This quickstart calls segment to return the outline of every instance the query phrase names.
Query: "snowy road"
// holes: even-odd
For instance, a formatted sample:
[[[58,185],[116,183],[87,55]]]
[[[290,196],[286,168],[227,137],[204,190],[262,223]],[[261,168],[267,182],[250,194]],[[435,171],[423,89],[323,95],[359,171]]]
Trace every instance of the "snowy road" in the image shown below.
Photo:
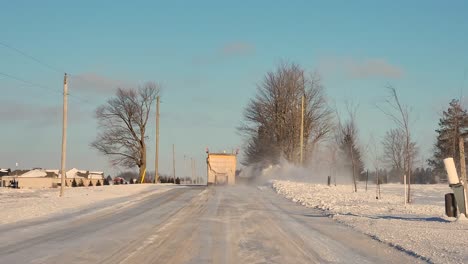
[[[0,263],[328,263],[417,263],[418,260],[337,223],[322,215],[317,211],[299,206],[277,195],[268,187],[259,188],[243,186],[179,188],[145,197],[138,203],[117,209],[97,211],[94,213],[66,215],[50,220],[43,220],[0,226]]]

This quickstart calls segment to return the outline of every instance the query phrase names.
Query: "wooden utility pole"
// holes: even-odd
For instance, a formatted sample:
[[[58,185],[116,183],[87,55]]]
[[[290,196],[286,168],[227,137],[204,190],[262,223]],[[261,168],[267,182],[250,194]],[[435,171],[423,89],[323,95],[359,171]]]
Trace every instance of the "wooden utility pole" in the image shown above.
[[[160,96],[157,96],[156,107],[156,144],[155,163],[155,174],[154,183],[158,183],[159,181],[159,127],[160,111],[159,113],[160,105]]]
[[[194,159],[193,163],[193,167],[195,179],[196,184],[200,184],[200,181],[197,175],[196,170],[196,162]]]
[[[404,174],[404,196],[405,202],[404,200],[405,207],[407,203],[407,196],[408,198],[407,189],[407,182],[406,178],[407,180],[406,174]]]
[[[366,189],[365,189],[367,193],[367,191],[369,174],[369,170],[367,170],[366,173]]]
[[[304,94],[301,99],[301,123],[300,140],[300,165],[303,165],[303,159],[304,141],[304,99],[305,101]]]
[[[464,188],[465,206],[465,211],[466,209],[468,204],[467,199],[467,186],[466,165],[465,158],[464,143],[464,139],[461,135],[459,138],[459,142],[460,160],[461,180],[463,181]]]
[[[62,141],[61,162],[61,180],[60,197],[64,196],[64,192],[66,173],[66,154],[67,132],[67,118],[68,104],[67,100],[68,92],[68,82],[67,75],[66,72],[64,76],[63,91],[63,108]]]
[[[186,160],[186,156],[184,153],[183,166],[183,179],[184,183],[186,182],[187,178],[187,171]]]
[[[173,175],[174,185],[175,183],[176,176],[175,161],[175,144],[173,144]]]
[[[195,181],[194,174],[194,165],[193,158],[191,158],[191,183],[193,184],[195,183],[194,179]]]

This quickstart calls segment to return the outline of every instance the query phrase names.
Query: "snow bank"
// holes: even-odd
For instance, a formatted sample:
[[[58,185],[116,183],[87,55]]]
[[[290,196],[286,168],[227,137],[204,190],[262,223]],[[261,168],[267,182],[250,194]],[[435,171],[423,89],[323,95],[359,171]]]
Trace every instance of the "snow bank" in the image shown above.
[[[88,208],[96,203],[116,198],[121,198],[139,194],[148,195],[158,192],[163,192],[173,188],[173,185],[159,185],[133,184],[131,185],[117,185],[88,187],[66,188],[64,197],[59,197],[59,189],[18,189],[0,188],[0,206],[1,210],[0,219],[0,224],[5,224],[25,220],[29,220],[38,217],[49,216],[53,214],[68,212]]]
[[[413,203],[405,206],[403,196],[404,190],[402,184],[391,184],[381,185],[381,198],[376,200],[376,185],[369,186],[367,193],[362,186],[355,194],[351,185],[333,186],[286,181],[273,181],[273,187],[278,193],[293,201],[308,207],[317,208],[322,210],[336,220],[352,227],[376,239],[428,261],[436,263],[468,263],[468,253],[466,249],[468,242],[468,221],[457,221],[453,218],[445,217],[444,200],[444,194],[452,191],[447,185],[411,185]]]

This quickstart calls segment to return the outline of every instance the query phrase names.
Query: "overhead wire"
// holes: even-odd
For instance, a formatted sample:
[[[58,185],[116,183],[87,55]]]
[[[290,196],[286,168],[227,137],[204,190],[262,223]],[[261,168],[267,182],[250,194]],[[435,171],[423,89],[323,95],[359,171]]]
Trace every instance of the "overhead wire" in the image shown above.
[[[34,61],[55,72],[62,74],[66,72],[54,67],[40,59],[34,56],[30,55],[30,54],[10,45],[0,41],[0,46],[2,46],[9,49],[14,51],[19,54]],[[38,87],[45,89],[51,89],[40,84],[36,84],[30,81],[25,80],[10,74],[0,72],[0,75],[2,75],[6,77]],[[95,106],[89,100],[84,98],[85,97],[78,96],[74,94],[68,93],[69,96],[72,97],[81,102],[89,104]],[[77,78],[85,81],[91,83],[89,80],[78,75],[72,74],[68,74],[69,77]],[[56,91],[54,90],[54,92],[58,92]],[[63,92],[59,93],[63,94]]]
[[[39,59],[19,49],[0,41],[0,45],[7,48],[12,50],[44,66],[48,68],[53,71],[63,74],[64,72]]]
[[[8,78],[31,85],[31,86],[40,88],[46,90],[56,93],[63,94],[63,92],[46,86],[29,81],[13,75],[2,72],[0,72],[0,76],[1,75]]]

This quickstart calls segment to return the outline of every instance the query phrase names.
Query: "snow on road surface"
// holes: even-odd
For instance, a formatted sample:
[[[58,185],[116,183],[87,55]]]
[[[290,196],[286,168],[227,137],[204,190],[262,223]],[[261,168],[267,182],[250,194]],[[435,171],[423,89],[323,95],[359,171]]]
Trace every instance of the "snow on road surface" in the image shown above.
[[[362,186],[356,194],[350,185],[330,186],[316,184],[277,180],[273,182],[274,189],[280,194],[293,201],[308,207],[321,209],[332,218],[370,236],[375,239],[433,263],[468,263],[468,221],[455,221],[455,218],[449,218],[445,216],[444,199],[444,194],[452,191],[447,185],[411,185],[413,203],[404,206],[404,190],[402,184],[389,184],[381,185],[381,199],[376,200],[376,185],[369,186],[367,193]]]
[[[87,187],[65,188],[64,197],[59,197],[59,189],[20,189],[0,188],[0,206],[1,210],[0,221],[0,225],[26,220],[30,220],[39,217],[47,217],[55,214],[66,213],[92,207],[98,204],[105,206],[110,206],[115,203],[124,203],[128,201],[124,198],[137,195],[148,195],[155,192],[163,192],[171,189],[173,185],[132,184],[126,185],[116,185]]]
[[[238,185],[226,187],[198,187],[176,188],[163,193],[152,194],[131,205],[117,210],[101,211],[87,215],[77,215],[41,220],[32,225],[22,223],[0,226],[0,263],[175,263],[356,263],[421,263],[421,260],[371,239],[365,235],[323,216],[319,210],[301,206],[279,196],[270,188],[259,188]]]

